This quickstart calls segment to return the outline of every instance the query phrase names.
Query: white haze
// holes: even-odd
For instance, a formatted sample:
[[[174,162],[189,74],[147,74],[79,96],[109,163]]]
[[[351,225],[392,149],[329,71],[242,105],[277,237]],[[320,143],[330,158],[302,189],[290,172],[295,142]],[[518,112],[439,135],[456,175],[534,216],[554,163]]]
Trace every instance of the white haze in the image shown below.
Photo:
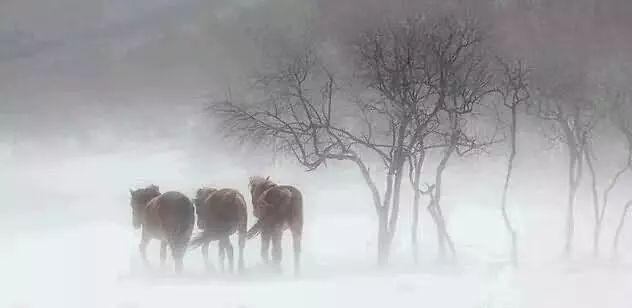
[[[376,223],[370,195],[355,167],[341,162],[307,174],[289,159],[273,162],[264,150],[243,149],[219,138],[211,129],[203,110],[207,95],[222,96],[228,80],[242,73],[250,47],[214,24],[238,6],[247,7],[258,1],[134,1],[91,1],[67,0],[46,4],[35,1],[10,0],[0,4],[0,307],[115,307],[125,308],[196,307],[260,308],[321,307],[552,307],[630,307],[632,296],[632,226],[623,235],[618,260],[611,259],[611,241],[630,179],[620,186],[610,206],[603,233],[601,258],[592,259],[592,206],[587,187],[577,196],[575,250],[571,261],[562,260],[566,190],[564,149],[547,149],[537,129],[523,134],[510,196],[510,209],[520,237],[520,268],[514,269],[508,264],[508,240],[499,209],[506,156],[502,145],[485,155],[456,160],[446,169],[444,205],[449,229],[456,243],[457,259],[455,266],[438,263],[433,223],[425,210],[421,215],[420,265],[413,265],[410,249],[411,195],[405,182],[401,218],[393,246],[391,265],[383,271],[375,267]],[[268,175],[277,182],[296,185],[303,191],[305,202],[304,269],[302,278],[293,278],[289,234],[284,239],[283,275],[269,275],[262,269],[257,239],[246,243],[246,275],[240,276],[205,273],[199,250],[189,251],[184,259],[185,271],[181,278],[173,274],[171,262],[165,269],[158,268],[158,243],[152,241],[148,254],[154,268],[144,269],[138,253],[139,232],[132,228],[128,189],[156,183],[162,191],[177,190],[191,196],[199,186],[208,185],[237,188],[247,196],[247,177],[253,175]],[[430,176],[435,160],[431,158],[424,176]],[[216,262],[217,246],[211,245],[211,259]]]
[[[506,238],[499,214],[496,194],[500,188],[501,156],[488,158],[484,168],[464,174],[453,168],[447,178],[460,177],[460,182],[449,180],[448,188],[470,183],[468,189],[446,194],[446,206],[450,229],[457,244],[459,262],[455,267],[436,264],[435,238],[428,215],[422,214],[423,231],[421,250],[423,257],[421,265],[413,266],[409,254],[407,214],[403,216],[393,251],[392,267],[381,272],[374,268],[375,242],[375,221],[365,189],[354,169],[328,169],[308,174],[288,163],[264,167],[241,163],[237,157],[199,153],[202,157],[166,146],[138,145],[138,149],[100,154],[69,155],[65,157],[18,156],[7,150],[3,155],[4,172],[1,179],[6,195],[3,208],[0,269],[1,307],[165,307],[178,306],[239,307],[385,307],[417,307],[421,305],[438,307],[626,307],[632,280],[629,267],[631,237],[625,237],[623,260],[593,262],[590,256],[590,209],[586,198],[578,208],[578,247],[575,259],[567,264],[560,259],[561,253],[563,212],[557,204],[563,203],[561,177],[550,176],[550,183],[541,184],[547,190],[538,194],[518,189],[512,206],[520,229],[522,266],[514,271],[506,262]],[[257,241],[248,242],[246,253],[248,272],[244,277],[204,273],[199,251],[190,251],[185,258],[186,271],[182,277],[173,276],[170,268],[158,270],[158,245],[154,241],[149,254],[155,268],[147,270],[142,267],[137,251],[139,234],[131,227],[126,189],[158,182],[163,190],[176,189],[191,195],[198,186],[206,184],[234,187],[246,192],[246,177],[251,174],[268,174],[282,182],[297,184],[305,193],[306,223],[304,242],[304,277],[295,280],[291,274],[291,247],[286,239],[284,246],[286,272],[280,277],[266,275],[261,268]],[[515,182],[529,183],[533,172],[522,171]],[[409,211],[409,198],[404,198],[403,214]],[[611,238],[610,229],[603,238]]]

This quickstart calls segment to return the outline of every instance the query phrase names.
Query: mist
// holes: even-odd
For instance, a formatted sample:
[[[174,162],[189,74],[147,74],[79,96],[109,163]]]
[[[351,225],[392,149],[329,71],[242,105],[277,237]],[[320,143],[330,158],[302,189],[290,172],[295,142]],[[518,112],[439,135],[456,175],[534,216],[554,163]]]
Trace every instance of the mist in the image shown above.
[[[631,6],[626,0],[538,1],[403,1],[317,0],[182,1],[62,0],[45,2],[10,0],[0,3],[0,211],[0,307],[386,307],[628,307],[632,282],[632,227],[623,223],[629,214],[632,165],[632,73]],[[149,243],[147,267],[138,251],[142,232],[133,227],[129,191],[159,184],[161,192],[178,191],[193,199],[200,187],[233,188],[242,193],[248,209],[248,228],[256,223],[248,179],[252,176],[268,177],[275,183],[297,187],[303,195],[302,275],[293,275],[293,243],[290,231],[283,233],[281,273],[272,272],[262,260],[260,238],[246,240],[244,273],[223,273],[218,270],[218,242],[211,242],[209,256],[214,269],[206,269],[199,248],[185,251],[183,273],[174,273],[171,252],[164,267],[160,267],[158,239]],[[455,64],[453,88],[464,87],[458,96],[430,76],[437,61],[429,42],[460,26],[465,39],[484,33],[461,63],[482,74],[466,74]],[[405,45],[427,56],[419,73],[393,73],[385,67],[398,60],[368,61],[372,44],[384,44],[386,49],[414,36],[422,43]],[[419,116],[408,128],[395,120],[404,100],[384,87],[410,91],[400,77],[429,90],[417,100]],[[503,208],[502,198],[511,146],[511,111],[506,107],[512,99],[517,105],[516,152]],[[308,77],[296,88],[281,74],[296,67]],[[438,113],[420,113],[445,97],[454,97],[455,107],[437,106]],[[298,114],[291,107],[306,101],[315,109]],[[379,150],[399,136],[411,143]],[[256,117],[272,111],[288,130],[270,117]],[[433,129],[419,138],[414,130],[421,127]],[[392,82],[379,83],[383,74],[393,74]],[[294,96],[293,89],[305,90],[305,97]],[[459,110],[458,99],[472,105]],[[517,237],[512,243],[507,221]],[[312,116],[327,118],[315,124]]]

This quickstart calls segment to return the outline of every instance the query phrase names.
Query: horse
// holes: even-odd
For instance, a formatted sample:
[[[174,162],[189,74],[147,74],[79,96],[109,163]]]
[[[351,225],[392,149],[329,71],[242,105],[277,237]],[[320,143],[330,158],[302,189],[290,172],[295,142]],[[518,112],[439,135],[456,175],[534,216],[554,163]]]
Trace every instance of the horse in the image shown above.
[[[210,264],[208,260],[208,248],[210,241],[219,240],[219,258],[220,268],[222,272],[225,270],[224,265],[225,257],[228,256],[229,271],[233,273],[234,267],[233,246],[230,240],[230,236],[237,232],[238,236],[239,255],[238,256],[238,271],[243,273],[244,267],[244,262],[243,255],[245,244],[247,225],[247,208],[246,203],[241,193],[234,189],[227,189],[202,188],[197,191],[194,201],[195,207],[198,218],[198,229],[204,230],[193,238],[191,242],[191,248],[202,246],[202,253],[207,269],[210,269]]]
[[[275,269],[280,270],[280,265],[282,257],[282,249],[281,245],[282,235],[285,230],[289,228],[293,238],[294,262],[294,272],[297,277],[300,273],[300,262],[301,246],[303,226],[303,205],[302,194],[297,188],[287,185],[278,185],[266,178],[255,176],[249,178],[249,188],[251,195],[254,215],[258,220],[249,230],[247,234],[249,240],[261,233],[261,254],[264,264],[270,264],[269,256],[270,242],[272,242],[272,251],[273,265]]]
[[[172,191],[166,192],[161,194],[157,185],[151,185],[147,187],[134,190],[130,189],[131,199],[130,204],[132,209],[133,225],[136,229],[142,228],[142,234],[139,246],[140,253],[145,264],[149,265],[146,253],[146,249],[149,243],[153,239],[157,239],[161,241],[161,247],[160,254],[161,266],[165,265],[167,245],[171,249],[172,255],[175,261],[175,273],[181,273],[183,268],[183,259],[186,248],[192,234],[194,223],[194,208],[192,203],[189,198],[180,192]]]

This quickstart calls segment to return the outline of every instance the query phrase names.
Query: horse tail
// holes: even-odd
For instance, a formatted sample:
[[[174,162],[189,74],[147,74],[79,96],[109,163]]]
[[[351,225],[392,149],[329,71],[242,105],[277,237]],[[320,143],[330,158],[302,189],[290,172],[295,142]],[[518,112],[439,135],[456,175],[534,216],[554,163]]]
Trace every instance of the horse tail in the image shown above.
[[[296,187],[292,187],[293,192],[292,195],[292,208],[291,206],[292,212],[291,219],[292,219],[291,223],[302,230],[303,222],[303,197],[301,192]]]
[[[209,229],[206,229],[201,232],[195,234],[189,243],[189,249],[194,249],[199,247],[203,244],[221,239],[223,236]]]
[[[187,198],[183,198],[180,200],[181,204],[179,208],[177,216],[173,218],[174,223],[174,227],[172,229],[171,236],[174,241],[180,241],[184,239],[188,242],[191,237],[191,229],[192,231],[195,224],[195,209],[191,201]]]
[[[261,233],[262,226],[262,222],[260,218],[252,227],[248,230],[246,235],[247,239],[251,239],[255,237]]]
[[[248,218],[247,209],[246,203],[242,195],[238,192],[236,192],[235,195],[235,203],[237,206],[237,215],[238,215],[237,219],[238,221],[237,230],[240,235],[245,235],[247,231],[247,222]]]
[[[288,224],[293,233],[302,233],[303,225],[303,197],[301,192],[296,187],[292,186],[284,186],[289,192],[289,197],[286,201],[285,206],[285,210],[283,214],[284,221]]]
[[[301,191],[294,187],[290,187],[289,189],[291,192],[291,200],[293,212],[293,215],[302,216],[303,202],[303,197]]]
[[[171,248],[174,259],[181,259],[191,238],[193,228],[195,222],[194,207],[190,200],[185,195],[179,194],[171,194],[171,196],[167,196],[170,203],[165,204],[171,204],[170,209],[171,209],[166,219],[163,223],[163,227],[167,233],[167,240]]]
[[[187,198],[183,200],[185,200],[187,204],[186,210],[184,212],[184,217],[177,226],[176,231],[177,237],[183,237],[190,238],[191,234],[191,230],[192,230],[195,224],[195,218],[194,207],[191,201]]]

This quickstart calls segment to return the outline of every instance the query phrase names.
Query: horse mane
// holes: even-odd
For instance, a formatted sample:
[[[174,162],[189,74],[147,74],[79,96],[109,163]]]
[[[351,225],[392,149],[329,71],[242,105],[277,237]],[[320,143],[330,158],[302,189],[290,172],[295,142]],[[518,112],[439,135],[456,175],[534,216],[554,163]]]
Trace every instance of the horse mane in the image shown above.
[[[153,198],[160,195],[161,194],[158,186],[153,184],[152,184],[144,188],[140,188],[132,191],[131,190],[132,198],[143,202],[147,202]]]
[[[160,193],[159,186],[152,184],[143,189],[146,190],[148,192]]]
[[[251,188],[255,188],[261,186],[261,185],[270,186],[277,185],[270,180],[269,181],[269,177],[263,178],[265,177],[257,176],[251,176],[249,179],[249,185]]]
[[[209,187],[201,187],[203,188],[199,188],[196,193],[196,199],[200,200],[198,201],[203,201],[207,198],[212,194],[217,191],[218,191],[218,189]]]

